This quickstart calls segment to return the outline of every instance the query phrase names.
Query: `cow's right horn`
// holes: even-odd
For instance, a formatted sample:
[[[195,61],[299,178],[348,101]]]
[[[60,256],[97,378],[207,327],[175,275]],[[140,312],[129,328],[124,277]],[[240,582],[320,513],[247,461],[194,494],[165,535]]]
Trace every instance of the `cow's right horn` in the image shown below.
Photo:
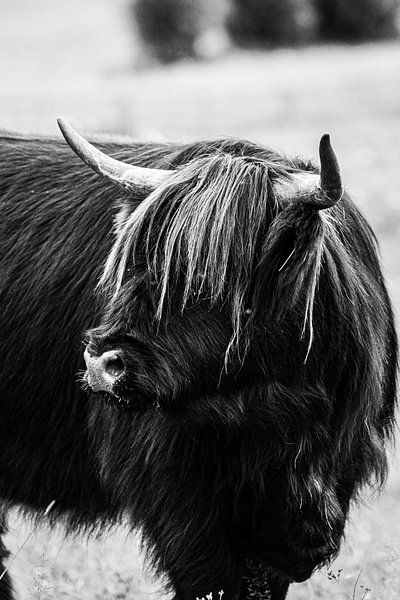
[[[90,167],[96,172],[123,187],[140,195],[147,195],[173,174],[174,171],[134,166],[115,159],[105,154],[86,140],[80,135],[63,119],[59,118],[57,121],[61,131],[66,141],[75,153]]]

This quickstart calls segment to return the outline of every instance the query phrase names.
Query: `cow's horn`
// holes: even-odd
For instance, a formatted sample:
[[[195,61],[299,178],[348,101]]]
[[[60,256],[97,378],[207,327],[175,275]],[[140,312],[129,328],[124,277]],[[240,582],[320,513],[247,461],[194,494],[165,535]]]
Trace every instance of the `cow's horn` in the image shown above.
[[[292,197],[297,196],[299,202],[308,205],[316,210],[322,210],[333,206],[342,198],[344,191],[341,179],[339,163],[330,141],[330,134],[324,134],[321,139],[319,147],[320,163],[320,175],[311,172],[303,171],[299,173],[293,173],[291,177],[291,183],[280,184],[277,188],[278,193],[285,197]]]
[[[333,206],[342,198],[344,191],[340,171],[339,163],[331,143],[329,134],[324,134],[321,138],[319,147],[320,163],[320,174],[319,183],[314,193],[311,193],[308,197],[303,200],[304,204],[308,204],[317,210],[325,209]]]
[[[338,160],[334,150],[331,144],[329,134],[324,134],[321,138],[319,147],[320,163],[321,167],[320,172],[320,188],[322,192],[322,196],[321,200],[323,204],[322,208],[326,208],[334,205],[342,198],[344,190],[341,179],[340,168]]]
[[[78,156],[90,167],[99,174],[108,178],[117,184],[123,187],[141,195],[147,195],[163,182],[166,178],[170,177],[173,171],[135,166],[123,162],[110,157],[102,152],[86,140],[80,135],[63,119],[59,118],[57,121],[61,131],[66,141]]]

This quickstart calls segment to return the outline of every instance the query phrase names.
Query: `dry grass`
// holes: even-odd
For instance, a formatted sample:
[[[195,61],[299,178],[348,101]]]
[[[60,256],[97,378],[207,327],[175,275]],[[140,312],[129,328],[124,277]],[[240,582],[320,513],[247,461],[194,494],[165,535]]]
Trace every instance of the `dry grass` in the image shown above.
[[[154,600],[163,596],[159,592],[161,588],[161,582],[152,583],[150,573],[146,578],[144,574],[143,563],[140,557],[138,539],[121,528],[112,534],[105,535],[102,539],[88,539],[79,538],[65,540],[62,530],[50,530],[44,527],[35,529],[32,523],[22,520],[15,511],[10,518],[10,531],[7,537],[7,545],[14,555],[8,560],[19,598],[38,600],[76,600],[123,600],[127,598]],[[30,538],[19,553],[18,550],[28,537]]]
[[[221,135],[244,136],[296,154],[315,155],[320,134],[330,130],[342,163],[345,180],[375,228],[381,242],[384,265],[397,310],[400,304],[400,264],[398,246],[400,227],[400,55],[398,43],[347,47],[316,47],[302,50],[233,54],[213,63],[196,64],[188,63],[142,72],[131,69],[138,50],[128,29],[125,0],[70,0],[66,2],[46,0],[0,0],[0,127],[56,133],[55,116],[64,115],[80,128],[182,139]],[[11,566],[23,598],[46,600],[57,598],[99,599],[152,598],[159,584],[149,588],[149,578],[143,578],[135,540],[120,531],[100,541],[64,541],[60,533],[37,530]],[[354,510],[341,556],[329,569],[317,573],[309,583],[291,587],[290,600],[329,598],[335,600],[396,600],[400,589],[400,478],[395,461],[386,493],[378,499],[368,500],[366,505]],[[13,515],[8,543],[14,552],[30,532],[30,526]]]

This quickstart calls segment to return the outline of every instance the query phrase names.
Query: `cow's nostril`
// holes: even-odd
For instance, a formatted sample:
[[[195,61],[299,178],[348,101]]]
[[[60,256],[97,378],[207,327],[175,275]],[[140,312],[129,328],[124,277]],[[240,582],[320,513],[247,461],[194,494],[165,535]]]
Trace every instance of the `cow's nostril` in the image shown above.
[[[125,365],[121,355],[121,351],[111,350],[105,352],[99,356],[92,355],[87,347],[84,354],[87,370],[87,382],[94,392],[103,391],[112,392],[115,385],[125,371]]]
[[[117,355],[107,357],[104,363],[104,371],[110,376],[115,379],[119,377],[124,372],[125,368],[124,361]]]

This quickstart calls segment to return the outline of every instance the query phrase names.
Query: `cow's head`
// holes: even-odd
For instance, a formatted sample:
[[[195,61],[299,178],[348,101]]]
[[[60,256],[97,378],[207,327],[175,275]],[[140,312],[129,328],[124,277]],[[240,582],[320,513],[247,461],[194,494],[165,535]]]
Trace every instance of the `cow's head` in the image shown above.
[[[270,152],[268,160],[239,152],[229,153],[217,148],[194,157],[175,171],[168,171],[131,166],[104,155],[61,121],[60,125],[65,138],[81,159],[101,175],[130,191],[140,202],[124,207],[117,217],[116,239],[100,284],[105,300],[102,322],[89,332],[85,354],[87,382],[93,391],[105,393],[118,404],[133,408],[155,406],[182,414],[190,407],[191,415],[216,412],[226,421],[236,422],[243,413],[247,391],[261,382],[297,378],[302,369],[311,345],[313,301],[319,273],[324,232],[330,221],[321,215],[341,198],[343,193],[338,164],[327,135],[322,137],[320,147],[321,173],[308,164],[290,161]]]

